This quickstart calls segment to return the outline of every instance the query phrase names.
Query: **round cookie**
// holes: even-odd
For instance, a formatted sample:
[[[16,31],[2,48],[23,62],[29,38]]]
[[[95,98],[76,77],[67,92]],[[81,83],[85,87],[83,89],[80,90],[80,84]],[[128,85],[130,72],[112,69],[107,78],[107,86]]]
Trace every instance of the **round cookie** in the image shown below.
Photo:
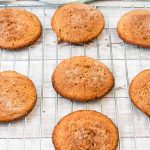
[[[77,44],[81,43],[85,43],[90,41],[97,37],[103,30],[104,28],[104,18],[101,12],[98,10],[92,7],[85,4],[75,3],[71,3],[63,6],[56,11],[52,19],[52,23],[51,24],[52,28],[56,33],[58,37],[58,39],[64,41]]]
[[[30,45],[37,41],[40,36],[42,32],[42,27],[40,22],[38,18],[33,14],[32,13],[25,10],[18,9],[12,8],[7,8],[3,9],[0,9],[0,48],[8,49],[12,50],[22,48]]]
[[[69,114],[59,121],[54,130],[53,133],[52,139],[56,150],[116,150],[118,143],[118,139],[119,135],[118,130],[114,123],[106,116],[98,112],[89,110],[81,110]]]
[[[146,70],[145,70],[139,73],[132,81],[129,88],[129,94],[131,99],[135,106],[141,110],[143,112],[149,116],[150,116],[150,69]]]
[[[150,25],[149,27],[150,21],[150,11],[144,10],[136,10],[129,12],[122,16],[119,22],[118,23],[117,30],[120,37],[122,39],[126,42],[132,44],[137,45],[143,47],[150,47]]]
[[[7,122],[15,120],[25,116],[33,109],[35,105],[37,100],[37,96],[35,87],[33,82],[27,77],[16,72],[12,71],[3,71],[5,72],[0,72],[0,122]]]
[[[89,57],[83,56],[78,56],[62,61],[57,67],[52,76],[52,84],[57,93],[66,98],[73,100],[82,101],[86,101],[98,99],[104,96],[105,95],[113,88],[114,84],[114,79],[113,75],[106,66],[102,63],[96,60]]]

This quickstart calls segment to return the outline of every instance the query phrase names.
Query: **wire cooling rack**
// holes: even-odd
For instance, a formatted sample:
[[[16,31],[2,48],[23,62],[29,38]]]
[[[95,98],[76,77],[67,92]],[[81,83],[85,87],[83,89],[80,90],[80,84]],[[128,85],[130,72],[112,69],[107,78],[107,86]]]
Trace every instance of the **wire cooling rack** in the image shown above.
[[[21,120],[10,123],[0,124],[0,150],[54,150],[54,149],[51,139],[53,129],[58,120],[72,111],[83,109],[91,109],[99,111],[107,115],[115,122],[119,129],[119,141],[118,150],[150,150],[150,122],[149,118],[132,105],[128,95],[128,86],[133,77],[140,71],[150,67],[150,49],[144,49],[139,47],[126,44],[119,38],[115,29],[118,21],[121,15],[133,9],[150,9],[150,3],[143,3],[139,5],[139,3],[119,3],[115,4],[113,2],[109,3],[100,3],[95,7],[100,10],[104,14],[106,23],[104,31],[96,40],[84,45],[73,45],[66,43],[57,44],[57,38],[55,34],[51,29],[50,22],[53,15],[58,6],[41,4],[29,6],[27,3],[26,5],[16,4],[0,5],[0,7],[16,7],[29,10],[36,14],[42,22],[43,28],[43,34],[36,44],[17,51],[12,51],[0,50],[0,70],[15,70],[30,77],[34,82],[36,86],[38,94],[38,101],[35,108],[28,116]],[[99,60],[106,64],[112,71],[116,80],[115,88],[106,96],[100,100],[85,103],[73,102],[65,99],[56,94],[51,83],[51,76],[58,63],[64,59],[79,55],[85,55]]]

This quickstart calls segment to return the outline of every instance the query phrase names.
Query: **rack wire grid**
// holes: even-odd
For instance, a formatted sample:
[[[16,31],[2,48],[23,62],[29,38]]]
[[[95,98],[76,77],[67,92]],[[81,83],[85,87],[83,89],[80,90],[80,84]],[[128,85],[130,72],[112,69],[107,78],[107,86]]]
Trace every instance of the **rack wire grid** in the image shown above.
[[[121,15],[134,9],[150,9],[150,5],[137,5],[140,3],[136,3],[128,5],[118,3],[114,5],[112,1],[110,6],[108,3],[100,3],[95,7],[103,13],[105,18],[105,28],[102,34],[96,39],[88,44],[78,45],[73,45],[63,42],[57,45],[57,38],[50,25],[51,19],[58,6],[41,4],[35,5],[22,5],[14,4],[0,5],[0,7],[15,7],[28,10],[37,15],[41,21],[43,26],[43,33],[40,39],[36,43],[36,44],[17,51],[0,50],[0,70],[15,70],[30,77],[35,83],[38,95],[38,101],[33,111],[27,116],[21,120],[9,123],[0,123],[0,149],[3,150],[54,150],[51,138],[53,129],[58,120],[72,111],[83,109],[92,109],[104,113],[114,121],[118,127],[119,131],[119,139],[118,150],[150,150],[150,121],[148,117],[136,108],[134,107],[129,98],[128,91],[128,87],[134,76],[140,72],[140,71],[150,67],[150,49],[145,49],[124,43],[117,35],[116,28],[117,23]],[[84,103],[74,102],[65,99],[56,94],[56,93],[52,87],[51,78],[53,71],[60,61],[61,61],[72,56],[76,56],[79,55],[85,55],[99,60],[106,64],[112,71],[115,77],[115,87],[109,94],[100,100]]]

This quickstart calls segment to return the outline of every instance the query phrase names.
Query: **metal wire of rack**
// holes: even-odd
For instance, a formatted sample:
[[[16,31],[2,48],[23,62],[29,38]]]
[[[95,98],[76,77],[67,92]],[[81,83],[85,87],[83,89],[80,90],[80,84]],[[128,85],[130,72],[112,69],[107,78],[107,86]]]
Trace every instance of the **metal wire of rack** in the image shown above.
[[[65,42],[58,44],[56,36],[50,26],[50,21],[55,11],[58,7],[57,5],[47,5],[43,4],[35,5],[21,5],[16,4],[0,5],[1,8],[6,7],[17,7],[29,10],[36,14],[43,24],[43,32],[42,36],[35,45],[23,49],[18,51],[11,51],[1,50],[0,55],[0,70],[15,70],[28,76],[33,80],[36,86],[38,94],[38,102],[35,108],[28,116],[21,120],[6,124],[0,124],[0,144],[1,150],[29,150],[33,149],[40,150],[53,150],[54,148],[51,139],[53,129],[58,120],[70,112],[81,109],[91,109],[99,111],[107,115],[115,122],[119,129],[119,141],[118,150],[150,150],[150,122],[149,118],[132,105],[128,95],[128,87],[133,77],[142,70],[150,67],[150,54],[149,49],[144,49],[139,47],[126,44],[119,38],[116,32],[116,25],[121,15],[128,11],[135,9],[150,9],[150,5],[136,3],[128,5],[120,5],[119,2],[114,5],[110,5],[107,3],[103,3],[95,6],[96,8],[101,10],[105,17],[105,28],[102,34],[95,40],[87,44],[75,46]],[[53,71],[60,61],[75,55],[84,55],[92,57],[105,63],[112,71],[116,79],[116,84],[112,92],[102,99],[97,101],[84,103],[74,102],[65,99],[56,94],[52,87],[50,78]]]

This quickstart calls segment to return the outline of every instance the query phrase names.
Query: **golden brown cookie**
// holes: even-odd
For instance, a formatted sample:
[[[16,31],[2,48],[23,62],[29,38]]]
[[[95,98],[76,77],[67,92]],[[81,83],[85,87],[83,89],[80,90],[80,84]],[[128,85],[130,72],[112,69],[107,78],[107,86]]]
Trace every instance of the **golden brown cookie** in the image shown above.
[[[4,9],[0,9],[0,48],[9,49],[14,50],[12,49],[17,49],[25,47],[30,45],[37,41],[40,36],[42,32],[42,27],[40,22],[38,18],[33,14],[32,13],[25,10],[18,9],[12,8],[8,8]]]
[[[114,79],[113,75],[106,66],[102,63],[96,60],[89,57],[83,56],[78,56],[62,61],[57,67],[52,76],[52,83],[54,88],[57,92],[59,94],[64,97],[72,100],[85,101],[98,99],[104,96],[105,95],[113,88],[114,84]]]
[[[135,10],[130,12],[129,12],[122,16],[118,24],[117,29],[119,35],[121,39],[122,39],[126,42],[132,44],[144,47],[150,47],[150,15],[150,11],[144,10]]]
[[[80,43],[85,43],[94,39],[95,38],[103,31],[104,27],[104,18],[101,12],[98,10],[92,7],[85,4],[75,3],[71,3],[63,6],[56,11],[52,19],[52,24],[51,22],[52,28],[56,33],[58,37],[58,39],[64,41],[77,44]]]
[[[114,123],[106,116],[98,112],[89,110],[81,110],[69,114],[59,121],[59,122],[56,126],[53,132],[53,137],[52,137],[54,145],[56,150],[116,150],[118,143],[118,130]]]
[[[143,112],[149,116],[150,116],[150,69],[146,70],[145,70],[139,73],[132,81],[129,88],[129,94],[131,99],[135,106],[136,106]]]
[[[7,122],[15,120],[25,116],[33,109],[35,105],[37,100],[37,96],[35,87],[32,81],[27,77],[16,72],[12,71],[3,71],[5,72],[0,72],[0,122]]]

